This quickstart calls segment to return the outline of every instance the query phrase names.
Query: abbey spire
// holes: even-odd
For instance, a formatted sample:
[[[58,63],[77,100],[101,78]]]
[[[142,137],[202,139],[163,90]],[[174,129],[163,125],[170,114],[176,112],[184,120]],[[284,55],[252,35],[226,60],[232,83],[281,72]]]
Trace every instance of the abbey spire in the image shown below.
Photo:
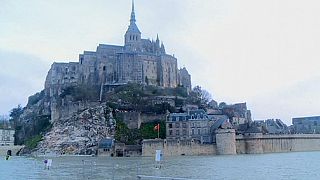
[[[131,13],[130,24],[126,32],[125,37],[125,47],[130,50],[137,51],[141,48],[141,33],[137,25],[136,26],[135,11],[134,0],[132,0],[132,9]]]
[[[134,2],[134,0],[132,0],[132,7],[131,16],[130,23],[135,23],[136,22],[135,15]]]

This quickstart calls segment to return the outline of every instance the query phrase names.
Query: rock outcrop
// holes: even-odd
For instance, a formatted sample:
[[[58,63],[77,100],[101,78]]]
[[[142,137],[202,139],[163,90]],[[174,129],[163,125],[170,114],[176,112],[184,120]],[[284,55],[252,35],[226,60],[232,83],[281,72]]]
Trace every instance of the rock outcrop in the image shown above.
[[[87,108],[81,112],[74,113],[72,117],[60,118],[59,121],[54,121],[52,129],[44,136],[44,140],[39,143],[36,153],[39,154],[45,154],[49,153],[54,154],[59,154],[86,155],[95,154],[100,140],[106,138],[113,137],[115,130],[115,121],[111,113],[112,109],[103,104],[93,107]]]

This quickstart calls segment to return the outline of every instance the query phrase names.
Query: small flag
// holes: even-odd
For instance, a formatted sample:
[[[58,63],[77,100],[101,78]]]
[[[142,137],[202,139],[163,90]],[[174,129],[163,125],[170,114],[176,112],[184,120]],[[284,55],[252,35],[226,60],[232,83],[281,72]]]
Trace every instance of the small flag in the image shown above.
[[[159,131],[160,127],[160,124],[156,124],[158,125],[154,126],[154,131],[158,131],[157,130]]]

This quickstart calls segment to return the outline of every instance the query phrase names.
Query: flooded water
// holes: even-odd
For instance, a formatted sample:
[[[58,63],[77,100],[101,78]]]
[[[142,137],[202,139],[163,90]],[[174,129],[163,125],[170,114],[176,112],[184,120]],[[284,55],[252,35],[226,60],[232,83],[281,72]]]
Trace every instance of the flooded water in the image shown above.
[[[298,153],[279,153],[273,154],[251,155],[221,156],[192,156],[166,157],[162,163],[162,169],[155,168],[154,158],[144,158],[140,157],[134,158],[87,157],[63,157],[53,158],[52,166],[50,170],[44,170],[44,158],[11,157],[7,162],[3,156],[0,160],[0,179],[10,180],[27,179],[42,179],[46,180],[57,179],[114,179],[137,179],[137,174],[141,175],[196,179],[215,179],[253,180],[294,179],[299,180],[303,179],[320,180],[320,152],[300,152]]]

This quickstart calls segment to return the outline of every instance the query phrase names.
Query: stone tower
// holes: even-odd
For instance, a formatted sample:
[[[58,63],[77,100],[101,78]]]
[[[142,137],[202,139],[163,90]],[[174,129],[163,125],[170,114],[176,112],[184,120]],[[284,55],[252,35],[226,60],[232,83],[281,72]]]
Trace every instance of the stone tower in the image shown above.
[[[215,132],[216,136],[217,154],[222,155],[232,155],[236,154],[236,145],[235,134],[235,130],[233,129],[217,129]]]
[[[132,0],[132,9],[131,13],[130,24],[125,34],[125,46],[126,50],[133,51],[140,51],[141,49],[141,33],[137,25],[136,24],[135,13],[134,4],[134,0]]]

